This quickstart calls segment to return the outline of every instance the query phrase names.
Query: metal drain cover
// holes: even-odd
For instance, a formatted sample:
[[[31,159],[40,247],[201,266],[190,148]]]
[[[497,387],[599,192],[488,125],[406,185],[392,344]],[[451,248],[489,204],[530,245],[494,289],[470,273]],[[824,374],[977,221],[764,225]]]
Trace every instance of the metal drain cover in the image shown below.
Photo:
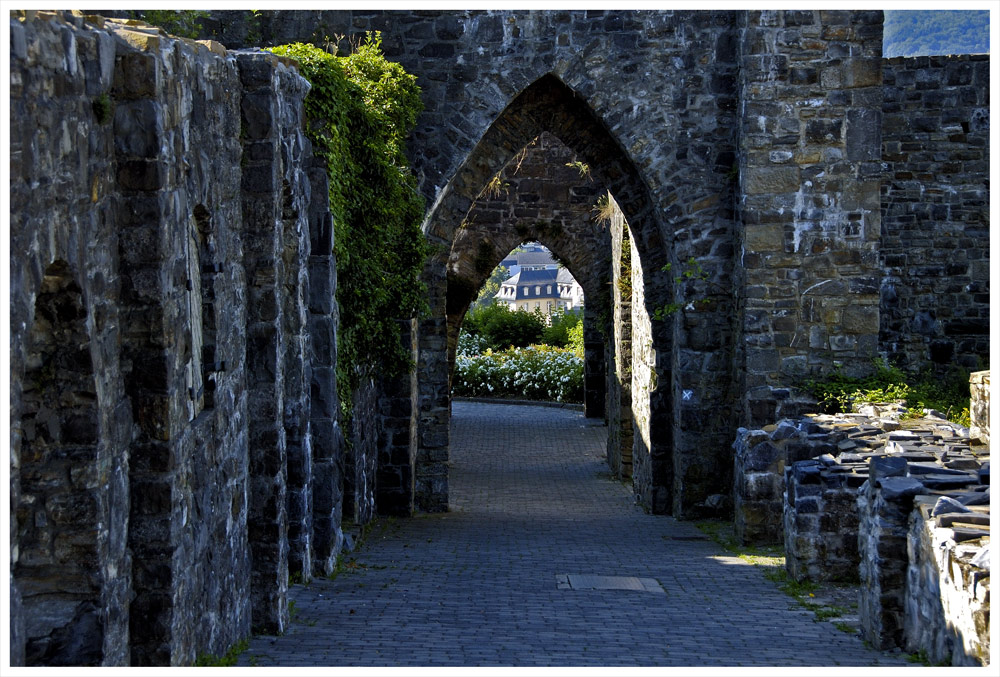
[[[626,576],[611,576],[580,574],[557,574],[556,579],[558,589],[589,590],[630,590],[665,594],[664,590],[655,579]]]

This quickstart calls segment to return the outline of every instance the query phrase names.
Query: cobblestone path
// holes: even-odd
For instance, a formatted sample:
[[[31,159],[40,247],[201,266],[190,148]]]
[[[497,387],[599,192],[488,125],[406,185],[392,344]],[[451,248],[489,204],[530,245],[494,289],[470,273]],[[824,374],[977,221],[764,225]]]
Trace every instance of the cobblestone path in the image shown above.
[[[645,514],[634,505],[629,488],[611,479],[603,461],[606,429],[572,409],[456,402],[453,411],[451,512],[398,520],[380,520],[360,549],[346,557],[347,569],[335,578],[292,587],[293,625],[283,637],[256,637],[240,659],[241,665],[338,666],[518,665],[831,666],[907,665],[903,657],[868,650],[859,639],[820,621],[782,593],[753,566],[727,554],[691,524]],[[586,589],[587,582],[617,586],[637,589]],[[587,580],[584,575],[619,578]]]

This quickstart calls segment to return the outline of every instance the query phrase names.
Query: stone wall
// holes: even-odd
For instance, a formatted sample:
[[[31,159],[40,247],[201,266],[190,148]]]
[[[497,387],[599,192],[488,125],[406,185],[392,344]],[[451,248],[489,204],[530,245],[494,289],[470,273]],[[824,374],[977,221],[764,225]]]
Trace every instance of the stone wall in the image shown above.
[[[942,368],[955,363],[969,370],[983,367],[989,352],[989,55],[889,58],[882,65],[884,84],[882,158],[885,168],[882,184],[881,301],[880,342],[889,359],[915,369],[930,363]]]
[[[984,666],[990,663],[989,535],[990,515],[988,506],[965,507],[961,503],[941,506],[938,497],[919,496],[911,513],[907,547],[909,558],[905,597],[904,638],[906,651],[923,651],[931,664],[948,663],[955,666]]]
[[[752,427],[802,413],[809,404],[798,400],[787,387],[805,375],[827,373],[837,364],[850,376],[868,373],[878,349],[879,303],[879,247],[880,113],[882,104],[881,11],[809,11],[754,11],[741,14],[740,35],[743,68],[740,73],[741,132],[738,162],[740,225],[736,245],[739,264],[737,381],[743,404],[742,420]]]
[[[857,503],[859,515],[859,542],[861,596],[859,605],[863,638],[878,649],[889,649],[906,645],[905,629],[928,622],[927,632],[935,632],[944,629],[922,600],[935,596],[942,602],[942,591],[936,580],[928,577],[918,548],[908,550],[915,497],[932,493],[935,506],[944,491],[951,496],[943,505],[957,504],[951,512],[970,512],[965,506],[989,504],[989,489],[980,473],[939,475],[928,474],[916,464],[909,464],[904,455],[873,458],[870,464],[869,479],[860,489]],[[939,652],[943,640],[925,635],[921,637],[911,631],[909,646]],[[953,539],[964,540],[989,533],[980,527]],[[914,586],[907,592],[908,579]],[[908,593],[915,601],[907,602]]]
[[[88,665],[127,664],[132,565],[128,552],[129,460],[125,452],[138,433],[124,382],[130,367],[118,350],[123,337],[123,313],[117,301],[123,284],[118,265],[118,208],[116,202],[115,130],[110,110],[100,105],[115,87],[116,40],[104,32],[60,21],[42,21],[26,26],[12,20],[10,38],[10,328],[10,472],[11,660],[13,664],[65,663]]]
[[[11,17],[11,248],[11,317],[12,657],[14,664],[189,665],[202,653],[221,654],[255,628],[280,630],[286,621],[289,566],[304,576],[329,569],[339,547],[340,444],[336,434],[335,354],[319,354],[333,346],[336,327],[331,232],[325,184],[317,178],[302,129],[302,100],[309,87],[291,66],[270,55],[232,53],[215,43],[174,39],[151,27],[63,13]]]
[[[976,474],[983,463],[984,450],[972,451],[965,428],[933,417],[907,420],[904,428],[892,417],[873,418],[858,413],[850,429],[831,436],[830,446],[836,449],[815,459],[792,463],[785,470],[784,539],[787,571],[798,580],[853,580],[857,577],[859,520],[856,504],[859,489],[870,477],[869,463],[894,462],[911,477],[917,477],[927,489],[940,490],[979,481]],[[863,409],[875,409],[874,405],[863,405]]]

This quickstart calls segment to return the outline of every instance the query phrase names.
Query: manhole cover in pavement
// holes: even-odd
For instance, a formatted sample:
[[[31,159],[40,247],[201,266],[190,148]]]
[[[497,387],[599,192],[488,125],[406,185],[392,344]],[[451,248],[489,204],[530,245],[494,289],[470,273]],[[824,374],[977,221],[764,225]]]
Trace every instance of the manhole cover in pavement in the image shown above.
[[[612,576],[577,574],[560,574],[556,576],[558,589],[589,590],[632,590],[665,594],[664,590],[655,579],[626,576]]]

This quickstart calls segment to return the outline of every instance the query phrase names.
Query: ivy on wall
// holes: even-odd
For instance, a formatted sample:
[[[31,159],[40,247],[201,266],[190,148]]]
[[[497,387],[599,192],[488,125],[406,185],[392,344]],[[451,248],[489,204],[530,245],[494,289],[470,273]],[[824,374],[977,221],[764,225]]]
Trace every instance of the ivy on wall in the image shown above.
[[[353,53],[341,58],[312,45],[297,43],[269,48],[274,53],[297,60],[312,87],[304,102],[309,123],[308,134],[316,154],[325,160],[330,184],[330,207],[333,217],[338,280],[337,299],[340,310],[340,328],[338,336],[338,391],[343,412],[350,416],[351,394],[359,384],[361,365],[372,365],[388,377],[403,374],[412,366],[409,348],[402,344],[399,321],[426,311],[426,289],[419,277],[428,248],[420,228],[425,207],[404,155],[404,141],[423,107],[415,77],[382,55],[380,33],[368,35]]]

